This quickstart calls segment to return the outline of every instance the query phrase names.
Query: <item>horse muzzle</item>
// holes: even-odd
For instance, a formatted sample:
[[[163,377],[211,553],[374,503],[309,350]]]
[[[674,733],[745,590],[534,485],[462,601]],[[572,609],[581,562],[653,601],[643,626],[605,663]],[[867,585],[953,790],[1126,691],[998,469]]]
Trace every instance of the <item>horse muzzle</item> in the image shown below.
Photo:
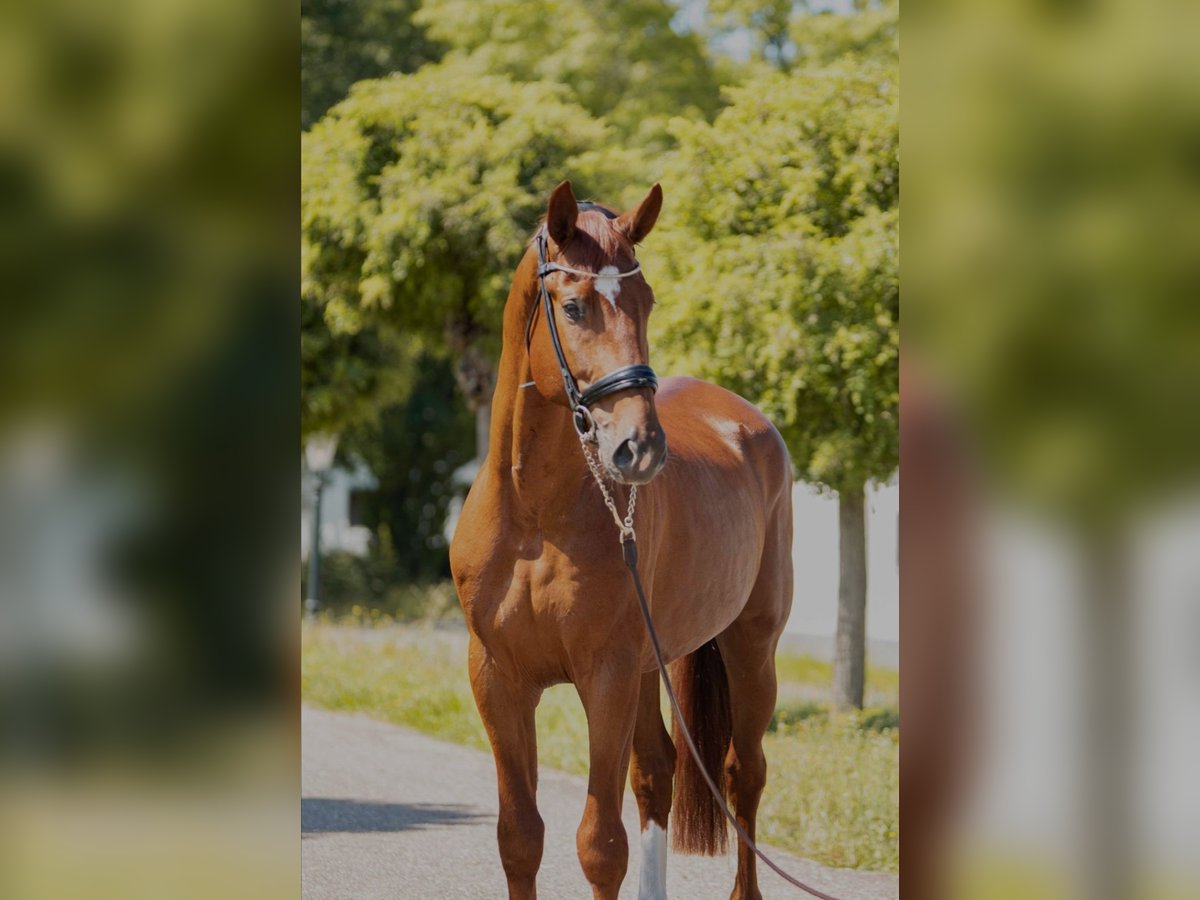
[[[603,456],[606,468],[614,479],[625,484],[644,484],[650,481],[661,471],[667,460],[668,449],[665,435],[659,426],[651,429],[643,428],[634,429],[609,452]]]

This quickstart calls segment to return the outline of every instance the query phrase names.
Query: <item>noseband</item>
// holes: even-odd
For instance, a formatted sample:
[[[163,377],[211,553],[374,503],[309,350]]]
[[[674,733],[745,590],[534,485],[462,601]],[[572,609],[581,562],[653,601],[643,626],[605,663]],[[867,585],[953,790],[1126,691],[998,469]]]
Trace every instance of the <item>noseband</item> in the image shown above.
[[[590,409],[599,400],[614,393],[635,388],[649,387],[653,391],[657,390],[658,380],[652,368],[644,363],[624,366],[598,379],[581,391],[567,362],[555,321],[552,304],[545,280],[548,275],[556,271],[569,273],[594,279],[604,278],[621,279],[640,273],[640,262],[626,272],[602,275],[561,265],[548,261],[548,238],[544,225],[535,236],[538,256],[537,274],[541,299],[553,348],[559,365],[565,392],[572,409],[574,427],[582,439],[593,439],[595,426]],[[536,300],[527,320],[526,337],[527,351],[531,342],[533,326],[538,308]],[[616,217],[608,211],[592,204],[580,203],[580,210],[596,209],[611,219]]]

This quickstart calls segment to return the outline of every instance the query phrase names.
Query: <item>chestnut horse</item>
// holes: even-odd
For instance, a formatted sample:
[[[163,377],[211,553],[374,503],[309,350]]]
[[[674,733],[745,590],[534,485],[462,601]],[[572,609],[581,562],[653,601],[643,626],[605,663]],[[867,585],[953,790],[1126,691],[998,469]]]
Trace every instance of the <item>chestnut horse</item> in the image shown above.
[[[473,692],[494,752],[499,788],[498,844],[511,898],[534,898],[545,829],[536,804],[537,765],[535,708],[545,687],[568,681],[576,687],[588,721],[590,765],[586,803],[577,835],[578,859],[596,898],[616,898],[626,872],[629,848],[621,814],[627,772],[639,808],[642,849],[639,900],[664,898],[668,818],[676,851],[714,854],[726,851],[726,820],[684,746],[677,752],[661,716],[656,663],[621,554],[618,532],[583,453],[595,452],[621,510],[638,485],[635,518],[642,576],[656,628],[686,719],[710,773],[722,784],[740,824],[752,835],[767,772],[761,744],[776,702],[775,650],[791,606],[791,465],[784,442],[772,424],[749,402],[716,386],[689,378],[664,378],[660,390],[648,362],[647,321],[655,298],[635,259],[635,246],[652,231],[663,197],[656,184],[638,207],[619,216],[591,203],[578,204],[568,181],[553,191],[545,220],[518,267],[504,310],[503,341],[487,457],[464,505],[451,548],[451,567],[470,634],[469,669]],[[733,898],[760,898],[754,855],[740,843]],[[572,416],[581,392],[590,408],[578,430]]]

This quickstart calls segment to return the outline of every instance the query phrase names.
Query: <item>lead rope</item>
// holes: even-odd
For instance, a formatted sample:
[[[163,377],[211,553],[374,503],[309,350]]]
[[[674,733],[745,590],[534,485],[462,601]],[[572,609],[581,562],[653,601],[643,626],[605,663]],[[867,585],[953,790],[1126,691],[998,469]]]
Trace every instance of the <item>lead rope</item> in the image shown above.
[[[821,900],[838,900],[834,897],[800,881],[782,869],[759,848],[729,808],[721,791],[705,767],[690,732],[669,678],[664,658],[653,623],[637,567],[636,535],[633,524],[637,487],[631,484],[626,517],[622,520],[599,465],[594,458],[585,436],[580,435],[580,442],[587,465],[619,530],[624,562],[631,575],[647,631],[654,651],[659,672],[682,735],[710,791],[717,800],[725,816],[733,826],[740,840],[766,865],[783,879],[801,890]]]

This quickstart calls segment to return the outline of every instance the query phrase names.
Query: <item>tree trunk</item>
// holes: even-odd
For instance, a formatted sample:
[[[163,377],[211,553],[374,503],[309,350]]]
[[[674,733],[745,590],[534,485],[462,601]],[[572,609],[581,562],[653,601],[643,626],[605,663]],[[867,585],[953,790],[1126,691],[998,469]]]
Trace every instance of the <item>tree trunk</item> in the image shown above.
[[[497,374],[495,365],[470,339],[470,329],[460,323],[451,323],[447,330],[447,341],[455,357],[454,375],[468,407],[475,417],[476,443],[476,460],[481,463],[487,451],[489,442],[492,394],[495,388]]]
[[[1132,785],[1131,741],[1134,719],[1130,552],[1127,538],[1118,528],[1097,527],[1085,533],[1083,549],[1087,607],[1084,611],[1085,636],[1082,687],[1085,736],[1080,770],[1083,804],[1080,814],[1083,853],[1077,896],[1091,900],[1124,900],[1135,895]]]
[[[486,455],[489,447],[490,426],[491,418],[491,399],[489,398],[480,403],[475,410],[476,447],[477,447],[476,457],[481,463]]]
[[[862,708],[864,699],[865,659],[866,590],[867,586],[866,558],[865,489],[861,487],[839,491],[839,553],[840,563],[838,597],[838,613],[834,669],[834,703],[838,709]]]

